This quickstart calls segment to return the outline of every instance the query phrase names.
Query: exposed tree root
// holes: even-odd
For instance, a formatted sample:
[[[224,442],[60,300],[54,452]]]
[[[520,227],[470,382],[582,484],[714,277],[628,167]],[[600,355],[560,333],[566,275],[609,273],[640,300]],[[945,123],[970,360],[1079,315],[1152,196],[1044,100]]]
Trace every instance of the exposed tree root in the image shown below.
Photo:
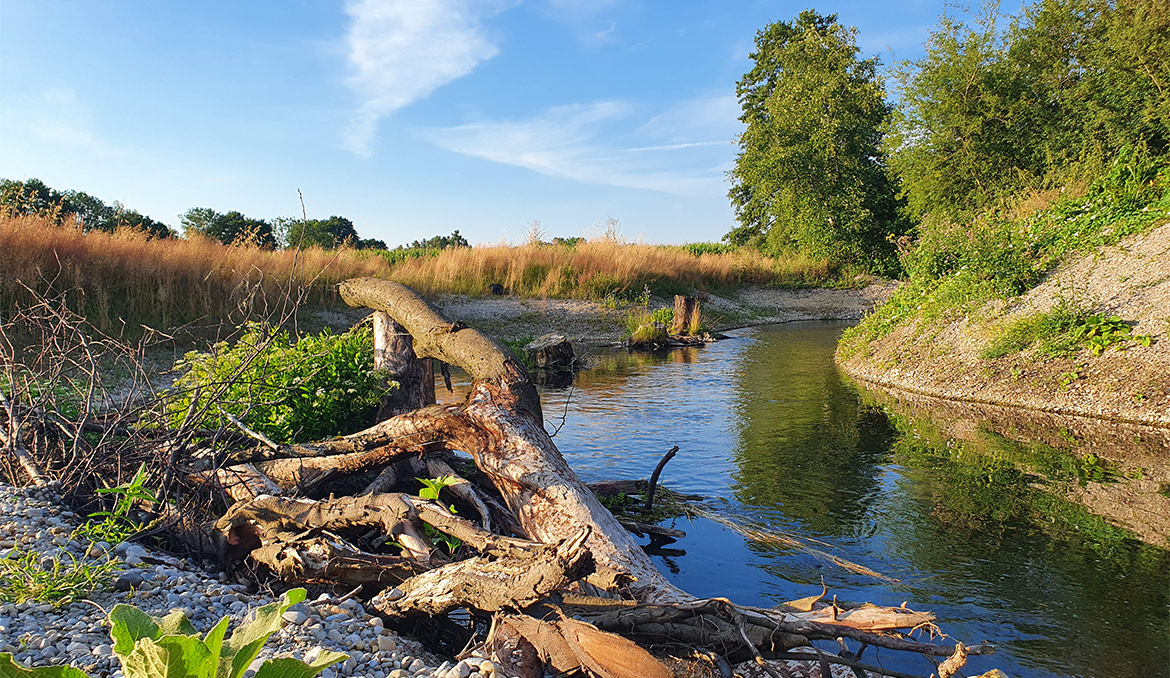
[[[369,603],[389,619],[436,617],[461,608],[493,620],[483,648],[507,675],[538,676],[547,670],[613,678],[729,674],[727,662],[754,661],[759,671],[781,676],[769,660],[800,658],[824,669],[830,664],[872,670],[855,659],[815,653],[791,654],[815,640],[848,638],[877,647],[936,656],[955,656],[955,647],[916,642],[894,633],[932,624],[933,615],[900,608],[845,604],[818,596],[771,610],[740,606],[721,598],[697,599],[668,582],[631,535],[630,530],[670,540],[683,533],[630,518],[621,524],[571,470],[544,429],[538,396],[522,367],[499,344],[472,329],[447,322],[407,287],[381,280],[361,279],[343,283],[340,294],[349,304],[374,308],[379,363],[395,373],[400,391],[382,407],[388,418],[359,433],[306,445],[257,445],[227,453],[218,468],[207,454],[190,466],[199,477],[215,477],[229,496],[238,500],[216,524],[228,557],[253,559],[289,581],[326,581],[379,588]],[[426,357],[459,366],[475,379],[466,402],[456,406],[427,405],[426,385],[419,385]],[[655,479],[595,485],[596,494],[646,494],[646,508],[654,505]],[[414,477],[447,478],[440,503],[411,495]],[[288,495],[318,495],[344,480],[351,495],[312,500]],[[478,470],[461,474],[453,452],[469,454]],[[970,655],[991,651],[987,645],[964,648]],[[389,542],[401,553],[383,552]]]

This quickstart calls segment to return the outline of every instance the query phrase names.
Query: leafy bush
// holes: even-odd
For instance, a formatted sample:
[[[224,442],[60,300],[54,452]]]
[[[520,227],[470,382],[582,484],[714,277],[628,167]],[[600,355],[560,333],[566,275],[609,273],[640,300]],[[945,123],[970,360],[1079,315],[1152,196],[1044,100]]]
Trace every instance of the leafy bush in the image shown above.
[[[224,616],[202,639],[182,611],[175,611],[163,617],[153,617],[129,605],[116,605],[109,614],[114,653],[120,659],[124,678],[240,678],[256,658],[267,639],[280,628],[284,611],[305,599],[305,589],[287,591],[280,600],[257,609],[246,622],[225,639],[230,617]],[[254,678],[311,678],[330,666],[347,658],[347,654],[325,650],[310,663],[294,658],[267,659],[255,672]],[[85,674],[76,668],[61,666],[26,669],[16,664],[8,652],[0,655],[0,678],[85,678]]]
[[[224,412],[238,417],[244,424],[280,443],[310,440],[351,432],[367,426],[383,396],[398,386],[373,369],[372,332],[367,325],[337,335],[326,330],[317,336],[305,336],[294,342],[285,331],[275,332],[265,324],[252,324],[234,346],[221,341],[209,353],[191,352],[175,366],[184,372],[176,381],[174,393],[166,399],[166,412],[170,425],[178,427],[193,413],[187,424],[209,429],[219,429]]]
[[[861,344],[884,336],[904,321],[943,319],[972,310],[992,298],[1009,299],[1033,287],[1053,268],[1071,254],[1118,243],[1124,237],[1144,232],[1170,217],[1170,161],[1137,149],[1126,149],[1115,158],[1108,173],[1096,180],[1083,195],[1069,194],[1025,216],[1012,216],[1008,211],[994,210],[963,225],[934,215],[918,226],[919,240],[903,256],[903,265],[910,275],[910,282],[898,290],[888,302],[843,334],[841,354],[846,357],[858,350]],[[990,352],[1009,351],[1031,331],[1056,331],[1042,323],[1036,327],[1020,327]],[[1044,322],[1066,322],[1055,317]]]

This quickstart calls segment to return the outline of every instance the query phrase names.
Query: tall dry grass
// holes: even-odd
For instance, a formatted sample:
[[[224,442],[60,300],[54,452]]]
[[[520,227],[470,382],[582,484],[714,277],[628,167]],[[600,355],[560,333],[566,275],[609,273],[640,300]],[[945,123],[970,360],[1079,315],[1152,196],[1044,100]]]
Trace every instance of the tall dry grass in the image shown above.
[[[345,250],[268,251],[252,247],[236,247],[201,238],[185,240],[147,240],[137,231],[83,233],[75,224],[58,225],[51,217],[0,214],[0,311],[29,302],[28,287],[45,297],[64,297],[68,306],[105,332],[138,334],[144,325],[163,331],[190,323],[215,326],[225,322],[238,323],[273,312],[286,296],[303,291],[305,302],[312,305],[338,303],[334,284],[351,276],[386,275],[389,269],[379,256]]]
[[[659,295],[731,288],[740,284],[813,285],[829,283],[835,275],[827,262],[798,256],[776,259],[748,250],[695,255],[684,248],[622,243],[610,239],[569,246],[537,244],[446,249],[434,255],[408,259],[391,266],[384,257],[373,251],[271,250],[227,245],[203,238],[148,240],[139,231],[84,232],[74,224],[59,225],[52,216],[27,216],[0,213],[0,312],[31,301],[27,286],[43,297],[64,297],[68,306],[106,333],[140,333],[143,325],[164,331],[186,324],[207,325],[236,324],[272,313],[290,294],[303,293],[303,301],[311,306],[338,305],[335,283],[356,276],[387,277],[407,284],[424,294],[456,293],[482,297],[495,282],[518,296],[634,300],[647,288]]]
[[[776,259],[751,250],[694,255],[680,248],[600,240],[571,246],[530,244],[515,246],[506,245],[444,250],[435,256],[404,261],[393,268],[391,278],[409,285],[426,294],[446,292],[474,295],[485,295],[493,282],[520,296],[603,299],[607,297],[634,300],[648,286],[654,294],[684,293],[699,289],[715,290],[745,284],[788,285],[823,285],[832,279],[833,272],[828,262],[800,256]]]

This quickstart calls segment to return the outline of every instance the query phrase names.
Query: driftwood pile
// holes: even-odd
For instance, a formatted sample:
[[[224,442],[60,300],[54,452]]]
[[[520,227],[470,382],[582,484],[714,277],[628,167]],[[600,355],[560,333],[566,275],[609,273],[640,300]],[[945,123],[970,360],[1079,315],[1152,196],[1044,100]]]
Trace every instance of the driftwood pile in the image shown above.
[[[909,638],[912,630],[934,631],[932,614],[900,608],[845,604],[826,594],[768,609],[746,607],[722,598],[699,599],[676,587],[659,571],[631,533],[651,527],[617,519],[569,467],[545,429],[539,397],[526,371],[503,346],[474,329],[445,320],[407,286],[365,277],[343,283],[339,292],[348,305],[375,310],[375,364],[392,372],[400,386],[383,404],[378,423],[358,433],[308,444],[278,445],[235,421],[247,441],[211,450],[173,449],[169,459],[189,481],[222,491],[233,503],[213,527],[219,553],[228,563],[265,569],[286,582],[360,587],[359,594],[389,622],[445,639],[447,647],[482,650],[508,675],[528,678],[561,673],[617,678],[731,675],[735,664],[741,674],[820,676],[908,675],[868,666],[863,653],[869,646],[948,659],[928,666],[942,677],[954,675],[966,655],[988,653],[991,647],[933,644]],[[433,362],[461,367],[474,379],[466,400],[458,405],[435,405]],[[417,478],[426,478],[433,491],[419,497]],[[812,643],[835,640],[835,654]]]

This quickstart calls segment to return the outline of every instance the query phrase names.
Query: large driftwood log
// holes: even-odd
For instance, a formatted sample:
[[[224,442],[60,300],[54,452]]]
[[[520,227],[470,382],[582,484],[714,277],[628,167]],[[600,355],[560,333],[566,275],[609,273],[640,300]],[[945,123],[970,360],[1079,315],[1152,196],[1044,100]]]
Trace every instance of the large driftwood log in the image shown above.
[[[495,557],[479,556],[459,561],[411,578],[399,587],[385,591],[371,599],[371,606],[388,615],[397,616],[418,613],[435,616],[463,607],[489,612],[522,609],[545,599],[551,594],[582,578],[594,566],[586,543],[588,529],[556,544],[535,546],[532,550]]]
[[[620,647],[640,675],[659,675],[634,646],[596,629],[608,629],[642,641],[709,648],[736,660],[752,659],[766,669],[765,657],[779,657],[813,639],[851,638],[873,646],[949,657],[955,649],[885,635],[888,631],[932,624],[933,616],[901,609],[828,603],[819,596],[807,604],[767,610],[737,606],[723,599],[698,600],[670,584],[624,528],[573,473],[543,427],[539,399],[523,368],[497,343],[474,330],[446,321],[408,288],[382,280],[361,279],[344,282],[340,291],[346,302],[387,313],[377,326],[395,333],[381,342],[382,350],[413,353],[393,358],[402,370],[418,373],[419,359],[435,359],[462,367],[475,379],[467,400],[461,405],[416,407],[358,433],[309,445],[261,445],[228,456],[235,466],[217,472],[239,502],[217,523],[228,544],[291,580],[394,584],[370,602],[388,616],[439,615],[461,606],[487,612],[543,610],[544,619],[513,616],[498,626],[498,649],[561,670],[577,670],[599,675],[633,675],[605,649]],[[385,490],[418,474],[458,477],[451,464],[452,450],[468,453],[480,471],[446,490],[481,526],[451,514],[443,504]],[[270,495],[313,488],[333,474],[383,470],[362,495],[317,501]],[[433,550],[421,523],[464,541],[477,555],[454,562]],[[402,556],[377,555],[355,549],[344,535],[363,531],[396,539],[403,548]],[[653,493],[648,484],[609,484],[598,491],[635,490]],[[533,542],[494,534],[492,529],[533,538]],[[425,394],[408,400],[413,407],[427,402]],[[497,490],[507,508],[491,496]],[[584,646],[595,642],[600,655]],[[990,651],[977,645],[971,654]]]
[[[429,408],[391,418],[373,427],[389,437],[431,435],[472,456],[478,467],[492,480],[528,535],[538,541],[555,543],[565,535],[589,530],[588,546],[603,575],[591,577],[590,582],[608,590],[624,579],[626,593],[643,602],[666,603],[693,599],[668,581],[634,540],[571,470],[544,428],[539,398],[523,367],[501,345],[476,330],[446,321],[412,290],[399,284],[372,277],[345,281],[339,291],[348,304],[387,312],[413,335],[415,353],[461,367],[475,379],[468,399],[462,406]]]

